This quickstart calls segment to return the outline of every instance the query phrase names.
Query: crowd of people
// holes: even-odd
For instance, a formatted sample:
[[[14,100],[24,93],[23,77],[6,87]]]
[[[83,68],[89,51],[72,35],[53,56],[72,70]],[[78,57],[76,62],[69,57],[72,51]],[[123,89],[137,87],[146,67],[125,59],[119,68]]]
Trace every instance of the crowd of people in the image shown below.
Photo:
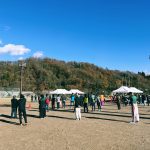
[[[104,106],[105,99],[104,95],[96,95],[92,93],[88,94],[81,95],[72,93],[70,97],[69,96],[70,102],[70,109],[73,109],[74,113],[75,111],[75,116],[76,120],[81,120],[81,109],[83,106],[84,113],[88,113],[89,111],[89,106],[91,106],[93,112],[94,110],[95,112],[97,106],[98,111],[101,111],[103,106]],[[140,104],[146,105],[146,103],[147,103],[149,107],[150,97],[148,97],[141,95],[136,96],[135,94],[131,93],[127,94],[129,95],[125,95],[115,94],[115,95],[111,97],[111,101],[115,103],[116,103],[118,110],[122,109],[121,108],[121,104],[123,104],[123,106],[131,105],[132,121],[131,123],[135,123],[139,121],[138,104],[137,106],[138,102]],[[66,95],[50,95],[46,94],[46,95],[41,94],[40,96],[35,96],[35,100],[34,99],[32,95],[31,98],[31,102],[36,101],[37,102],[39,103],[39,118],[43,119],[44,118],[46,117],[46,111],[47,113],[50,109],[54,111],[55,109],[59,109],[61,107],[65,109],[66,107],[66,102],[68,98]],[[17,118],[17,112],[18,110],[20,126],[21,124],[22,126],[22,119],[24,118],[25,125],[27,125],[26,105],[26,100],[25,96],[21,94],[19,100],[16,99],[16,96],[13,96],[12,100],[11,98],[11,118]]]

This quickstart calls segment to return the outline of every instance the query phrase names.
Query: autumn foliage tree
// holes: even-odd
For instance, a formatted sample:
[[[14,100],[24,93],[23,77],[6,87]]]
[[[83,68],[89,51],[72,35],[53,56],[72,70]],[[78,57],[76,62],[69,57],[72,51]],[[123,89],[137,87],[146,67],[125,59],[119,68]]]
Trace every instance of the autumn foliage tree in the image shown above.
[[[143,72],[137,74],[127,71],[128,72],[123,72],[116,70],[104,69],[93,64],[80,62],[66,62],[48,58],[41,59],[29,58],[25,60],[27,65],[23,72],[23,90],[39,92],[45,90],[52,90],[57,88],[74,89],[78,89],[82,90],[86,92],[100,92],[104,91],[106,94],[110,94],[111,91],[121,86],[122,85],[133,86],[143,90],[150,91],[150,76],[146,76]],[[19,71],[18,62],[8,62],[0,61],[0,88],[19,88],[20,78],[20,73]]]

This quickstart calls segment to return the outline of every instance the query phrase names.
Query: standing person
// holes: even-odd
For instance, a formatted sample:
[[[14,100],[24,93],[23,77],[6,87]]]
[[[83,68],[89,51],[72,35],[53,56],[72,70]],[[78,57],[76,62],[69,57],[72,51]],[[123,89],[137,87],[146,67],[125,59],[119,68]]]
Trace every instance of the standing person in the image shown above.
[[[149,107],[150,101],[150,95],[147,95],[147,104]]]
[[[62,108],[65,108],[66,106],[66,96],[63,94],[61,98],[62,100]]]
[[[146,98],[144,94],[142,94],[142,103],[145,107],[146,103],[144,102],[146,102]]]
[[[61,98],[58,94],[56,99],[57,103],[57,109],[59,109],[60,108]]]
[[[40,114],[39,112],[39,117],[42,119],[46,117],[46,107],[45,98],[43,94],[42,94],[40,99],[39,102],[39,110]]]
[[[121,108],[121,99],[119,95],[117,93],[116,95],[116,101],[118,109],[119,111]]]
[[[127,103],[127,98],[124,94],[122,97],[124,107],[125,106],[127,106],[128,102]]]
[[[101,106],[105,106],[104,105],[105,98],[104,95],[100,95],[101,105]]]
[[[13,96],[12,100],[11,98],[11,118],[17,118],[17,114],[18,100],[17,101],[16,96]]]
[[[27,125],[27,121],[26,110],[26,97],[25,99],[24,95],[21,94],[20,97],[19,101],[18,99],[18,103],[19,117],[20,125],[22,125],[22,116],[23,116],[25,123],[25,125]]]
[[[97,96],[97,101],[98,111],[101,111],[101,103],[100,98],[101,97]]]
[[[81,109],[80,106],[81,108],[81,103],[80,98],[78,94],[76,94],[75,97],[75,114],[76,120],[81,120]]]
[[[72,105],[73,106],[74,106],[74,102],[75,98],[74,94],[72,92],[70,99],[70,109]]]
[[[37,102],[37,98],[38,98],[36,94],[35,96],[35,102]]]
[[[34,98],[32,94],[31,96],[31,102],[33,102],[33,98]]]
[[[83,100],[84,109],[84,113],[86,108],[87,112],[88,114],[88,97],[86,93]]]
[[[139,122],[139,115],[137,103],[137,97],[131,93],[130,94],[130,101],[131,105],[132,117],[132,122],[130,123],[134,123]]]
[[[48,113],[49,109],[50,100],[48,95],[46,95],[46,101],[45,99],[46,109]]]
[[[91,96],[91,99],[92,111],[95,111],[95,95],[93,93]]]
[[[55,97],[56,96],[52,95],[52,110],[55,110]]]

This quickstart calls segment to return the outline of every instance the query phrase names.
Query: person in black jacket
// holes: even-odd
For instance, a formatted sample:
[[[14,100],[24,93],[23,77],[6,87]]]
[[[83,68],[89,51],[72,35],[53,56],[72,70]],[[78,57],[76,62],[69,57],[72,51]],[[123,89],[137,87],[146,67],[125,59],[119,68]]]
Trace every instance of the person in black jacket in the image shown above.
[[[19,101],[18,99],[18,103],[19,117],[20,125],[22,125],[22,114],[25,122],[25,126],[27,124],[27,120],[26,111],[26,100],[24,96],[24,95],[21,94],[20,97]]]
[[[55,102],[56,100],[54,95],[52,95],[52,110],[55,110]]]
[[[80,98],[78,94],[76,94],[75,97],[75,102],[74,106],[75,110],[75,114],[76,120],[81,120],[81,110],[80,106],[81,108],[81,103]]]
[[[17,101],[16,96],[13,96],[12,100],[11,98],[11,118],[17,118],[17,114],[18,100]]]
[[[46,107],[45,98],[43,94],[42,94],[40,99],[39,102],[39,117],[42,119],[46,117]]]

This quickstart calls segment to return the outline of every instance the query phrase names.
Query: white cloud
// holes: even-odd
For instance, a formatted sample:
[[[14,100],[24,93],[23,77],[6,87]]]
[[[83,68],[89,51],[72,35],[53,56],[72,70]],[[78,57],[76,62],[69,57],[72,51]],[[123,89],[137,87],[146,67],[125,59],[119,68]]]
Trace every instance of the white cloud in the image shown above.
[[[0,54],[4,54],[17,55],[24,55],[26,53],[30,52],[30,49],[27,48],[23,45],[8,44],[6,45],[5,45],[2,47],[0,47]]]
[[[44,56],[43,53],[44,52],[38,51],[34,53],[33,56],[35,58],[42,58]]]
[[[23,57],[19,57],[18,60],[20,60],[20,61],[24,59]]]

